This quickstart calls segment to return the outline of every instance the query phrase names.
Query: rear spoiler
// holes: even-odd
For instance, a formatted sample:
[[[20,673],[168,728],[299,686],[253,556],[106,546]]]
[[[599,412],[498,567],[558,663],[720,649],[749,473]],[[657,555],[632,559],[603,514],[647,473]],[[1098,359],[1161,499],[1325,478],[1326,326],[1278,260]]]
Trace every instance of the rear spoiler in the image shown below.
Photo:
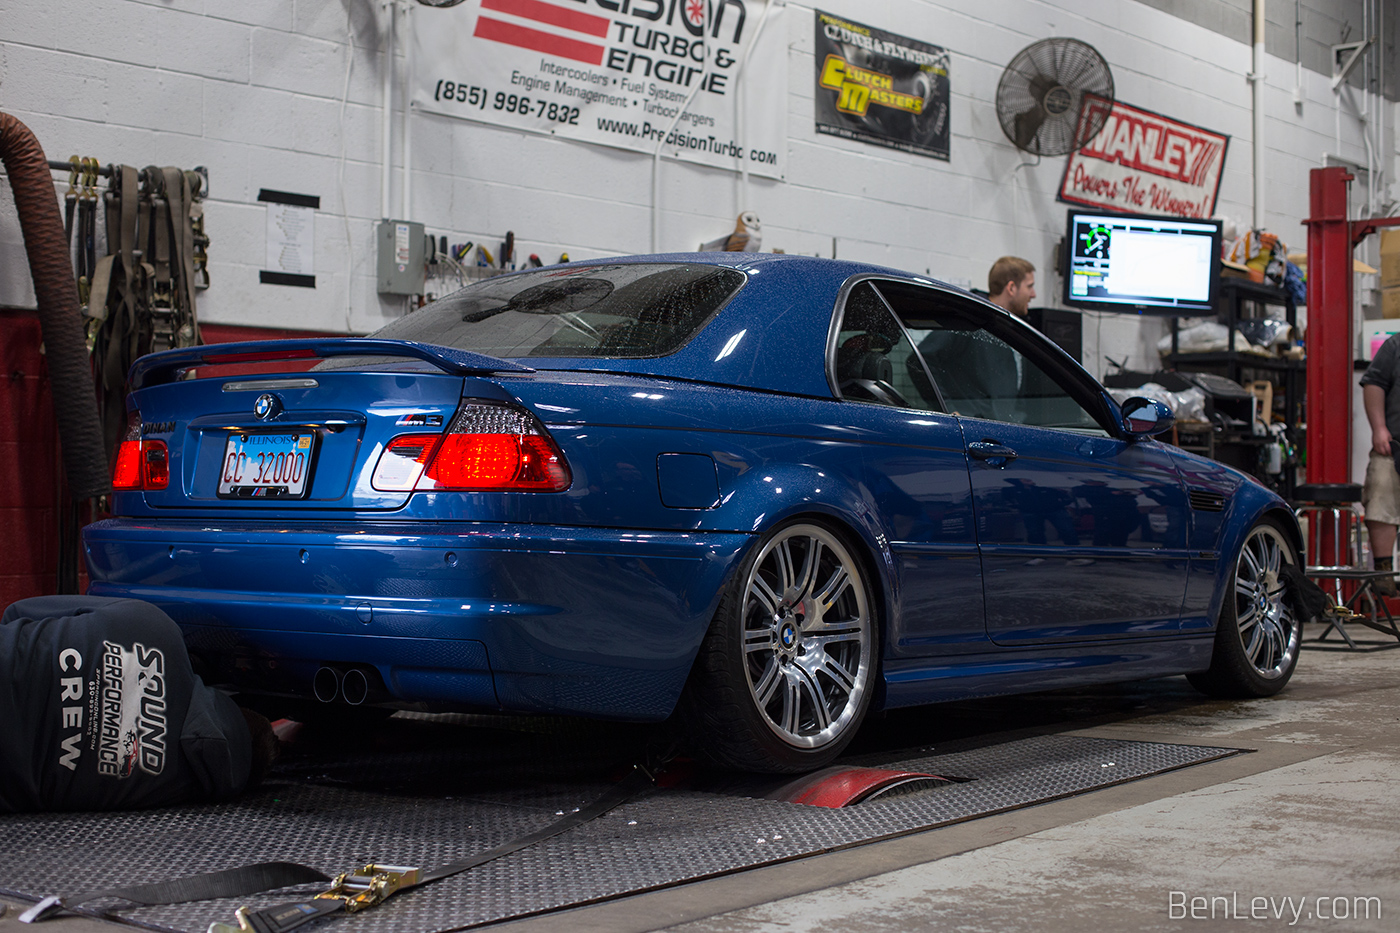
[[[229,343],[168,350],[146,355],[136,360],[129,373],[129,388],[133,390],[174,381],[180,372],[200,366],[355,356],[388,356],[423,360],[452,375],[479,375],[495,373],[527,373],[535,371],[524,365],[478,353],[411,341],[369,338],[303,338]]]

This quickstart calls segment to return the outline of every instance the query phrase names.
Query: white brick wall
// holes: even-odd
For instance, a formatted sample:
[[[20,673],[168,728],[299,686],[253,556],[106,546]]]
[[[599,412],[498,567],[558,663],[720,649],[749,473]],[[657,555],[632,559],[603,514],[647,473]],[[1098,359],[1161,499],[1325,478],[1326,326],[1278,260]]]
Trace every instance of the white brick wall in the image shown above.
[[[373,226],[379,215],[379,103],[383,45],[377,3],[364,0],[58,0],[41,4],[0,0],[0,108],[29,123],[52,158],[93,154],[105,162],[209,167],[212,181],[207,211],[213,288],[201,295],[201,317],[212,322],[365,331],[402,314],[401,303],[374,294]],[[823,0],[821,8],[948,47],[953,53],[952,161],[944,163],[814,133],[811,7],[788,4],[789,139],[786,182],[752,177],[746,201],[732,173],[666,161],[660,166],[661,249],[686,249],[726,231],[741,208],[763,217],[766,247],[831,255],[876,261],[982,286],[992,258],[1014,251],[1038,264],[1041,299],[1051,299],[1060,287],[1049,268],[1065,210],[1055,199],[1064,159],[1029,160],[1006,142],[991,104],[1003,68],[1017,49],[1048,35],[1072,35],[1094,44],[1110,63],[1121,99],[1231,135],[1218,212],[1248,222],[1252,198],[1249,47],[1139,3],[1114,0]],[[508,228],[516,231],[518,255],[587,257],[648,250],[651,225],[651,160],[647,156],[418,114],[413,119],[414,202],[409,215],[455,243],[469,239],[496,249]],[[1270,57],[1267,71],[1269,226],[1301,250],[1309,170],[1326,150],[1365,162],[1356,118],[1343,113],[1340,151],[1335,141],[1334,99],[1325,77],[1306,71],[1302,114],[1292,105],[1293,64]],[[255,196],[264,187],[319,195],[315,290],[258,285],[265,254],[265,213]],[[1086,365],[1102,374],[1104,354],[1150,369],[1162,322],[1115,315],[1085,317]],[[34,301],[8,186],[0,184],[0,305],[29,306]],[[347,100],[341,108],[348,55],[352,60]]]

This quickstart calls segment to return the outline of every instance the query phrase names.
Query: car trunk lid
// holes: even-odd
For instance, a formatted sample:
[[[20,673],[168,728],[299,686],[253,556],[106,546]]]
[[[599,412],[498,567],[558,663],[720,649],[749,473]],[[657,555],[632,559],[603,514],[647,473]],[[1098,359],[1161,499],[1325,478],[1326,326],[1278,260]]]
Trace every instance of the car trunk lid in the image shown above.
[[[408,342],[352,339],[270,341],[171,351],[144,358],[133,368],[132,380],[142,442],[164,442],[168,452],[168,483],[164,489],[144,489],[145,503],[154,508],[386,510],[401,507],[412,492],[374,489],[372,470],[387,444],[399,434],[440,434],[458,409],[467,375],[491,372],[530,372],[528,367],[480,355]],[[221,377],[209,367],[259,365],[278,360],[307,360],[349,356],[374,358],[362,368]]]

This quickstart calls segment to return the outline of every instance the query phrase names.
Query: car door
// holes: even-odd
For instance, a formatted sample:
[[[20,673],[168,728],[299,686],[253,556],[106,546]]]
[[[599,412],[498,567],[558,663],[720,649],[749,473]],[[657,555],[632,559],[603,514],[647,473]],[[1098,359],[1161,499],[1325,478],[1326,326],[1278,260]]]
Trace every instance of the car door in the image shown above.
[[[1178,631],[1188,569],[1186,492],[1166,447],[1155,440],[1128,440],[1112,423],[1117,414],[1092,379],[1045,339],[1009,314],[947,291],[893,281],[879,286],[922,354],[947,409],[959,418],[967,444],[978,542],[985,585],[987,634],[993,642],[1007,645],[1163,635]]]
[[[983,611],[982,577],[974,530],[971,488],[960,421],[943,410],[924,365],[907,334],[869,279],[850,282],[836,310],[828,361],[833,387],[841,400],[841,428],[861,444],[860,476],[888,534],[894,598],[886,647],[887,657],[911,657],[985,650],[988,646]]]

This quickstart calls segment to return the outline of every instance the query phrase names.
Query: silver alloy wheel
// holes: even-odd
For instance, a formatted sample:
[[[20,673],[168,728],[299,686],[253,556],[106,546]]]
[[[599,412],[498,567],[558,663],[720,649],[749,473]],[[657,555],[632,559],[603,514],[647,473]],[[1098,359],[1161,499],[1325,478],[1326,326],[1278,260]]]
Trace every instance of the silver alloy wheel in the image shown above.
[[[862,710],[872,665],[872,621],[867,590],[859,564],[833,534],[816,525],[795,525],[784,529],[762,548],[745,581],[743,616],[744,664],[750,695],[767,725],[785,743],[804,749],[821,748],[841,736]]]
[[[1289,559],[1290,549],[1282,533],[1270,525],[1262,524],[1252,529],[1242,546],[1235,573],[1235,616],[1245,657],[1256,674],[1269,681],[1287,675],[1299,647],[1301,627],[1285,597],[1285,585],[1280,576],[1281,564]]]

